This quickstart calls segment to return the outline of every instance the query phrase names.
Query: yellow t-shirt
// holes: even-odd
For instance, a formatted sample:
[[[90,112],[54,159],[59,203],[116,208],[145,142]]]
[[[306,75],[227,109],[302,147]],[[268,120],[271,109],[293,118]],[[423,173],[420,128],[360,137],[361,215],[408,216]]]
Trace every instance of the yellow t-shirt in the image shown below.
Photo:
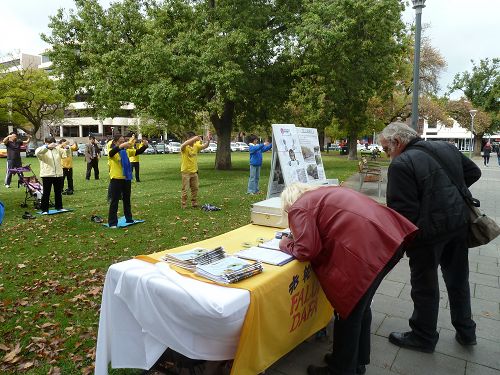
[[[109,172],[110,178],[111,179],[125,179],[122,166],[121,161],[120,153],[118,152],[112,157],[110,157],[108,152],[108,161],[110,168]],[[129,158],[129,160],[131,156],[135,156],[136,150],[137,149],[131,148],[127,149],[126,150],[127,154]],[[111,150],[112,146],[110,149]]]
[[[131,163],[134,162],[139,162],[139,155],[135,155],[137,156],[132,156],[129,158]],[[139,149],[143,146],[143,143],[141,142],[135,143],[135,141],[132,148]]]
[[[197,153],[203,148],[203,144],[199,141],[197,141],[191,146],[186,146],[183,151],[181,148],[181,173],[195,173],[198,171],[197,158]]]
[[[73,144],[73,145],[69,147],[69,151],[67,153],[67,157],[60,160],[63,168],[73,168],[73,161],[72,152],[78,150],[78,146],[75,144]]]

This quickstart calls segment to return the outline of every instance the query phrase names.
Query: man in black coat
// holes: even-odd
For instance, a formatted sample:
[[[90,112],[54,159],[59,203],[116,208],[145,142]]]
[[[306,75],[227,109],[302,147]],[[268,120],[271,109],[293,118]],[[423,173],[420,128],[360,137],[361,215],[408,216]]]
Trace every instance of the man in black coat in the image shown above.
[[[440,141],[425,141],[419,138],[416,132],[405,124],[396,122],[387,126],[380,135],[380,143],[391,161],[388,171],[387,196],[387,205],[407,218],[420,228],[419,234],[407,250],[411,274],[411,297],[414,303],[414,310],[409,322],[411,332],[394,332],[390,334],[389,341],[398,346],[429,353],[433,352],[439,337],[437,330],[437,323],[439,304],[438,266],[440,266],[447,289],[452,323],[456,330],[456,340],[462,345],[476,345],[475,323],[472,319],[469,282],[468,253],[467,243],[468,209],[462,196],[443,166],[447,168],[449,172],[458,183],[463,193],[470,197],[469,187],[480,178],[481,172],[474,162],[463,155],[454,145]]]

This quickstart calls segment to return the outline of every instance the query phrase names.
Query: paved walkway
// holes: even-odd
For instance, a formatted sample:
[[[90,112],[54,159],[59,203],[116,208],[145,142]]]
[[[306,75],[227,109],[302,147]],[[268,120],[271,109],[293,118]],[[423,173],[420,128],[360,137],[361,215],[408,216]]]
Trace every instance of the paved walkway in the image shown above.
[[[446,289],[441,277],[441,299],[438,324],[440,338],[434,354],[426,354],[400,348],[389,343],[387,337],[391,331],[409,331],[408,320],[413,309],[410,294],[408,258],[404,258],[391,272],[381,284],[373,301],[372,346],[371,364],[367,368],[366,375],[387,375],[394,374],[417,375],[500,375],[500,249],[500,237],[490,244],[470,250],[469,260],[470,266],[470,280],[472,300],[472,308],[477,327],[477,346],[464,348],[454,340],[455,331],[451,324]],[[311,338],[281,359],[276,364],[266,371],[266,375],[305,375],[307,366],[311,364],[321,365],[323,356],[331,347],[331,341],[321,342]],[[490,216],[500,222],[500,168],[492,157],[489,167],[482,167],[482,160],[475,160],[481,168],[483,173],[482,178],[471,188],[472,194],[482,202],[481,208]],[[377,183],[365,183],[361,191],[384,203],[385,198],[377,198]],[[355,176],[344,184],[357,189],[360,180]],[[381,196],[386,196],[384,186]]]

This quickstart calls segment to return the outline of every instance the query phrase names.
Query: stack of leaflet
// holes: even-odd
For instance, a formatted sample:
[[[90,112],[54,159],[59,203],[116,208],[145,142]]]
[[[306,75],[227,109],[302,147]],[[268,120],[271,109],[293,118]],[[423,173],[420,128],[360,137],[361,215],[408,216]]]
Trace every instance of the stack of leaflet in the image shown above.
[[[216,282],[225,284],[234,283],[258,274],[263,271],[262,264],[258,261],[253,263],[234,256],[229,256],[209,264],[199,265],[196,266],[196,274]]]
[[[252,247],[240,251],[234,254],[241,258],[243,258],[258,261],[269,264],[279,266],[285,265],[294,259],[294,257],[290,255],[277,250],[270,249],[261,247]]]
[[[226,254],[225,253],[223,247],[218,247],[212,250],[201,248],[196,248],[188,250],[183,252],[177,253],[168,253],[163,256],[162,259],[173,265],[189,270],[194,271],[197,265],[202,265],[217,261],[224,258]]]

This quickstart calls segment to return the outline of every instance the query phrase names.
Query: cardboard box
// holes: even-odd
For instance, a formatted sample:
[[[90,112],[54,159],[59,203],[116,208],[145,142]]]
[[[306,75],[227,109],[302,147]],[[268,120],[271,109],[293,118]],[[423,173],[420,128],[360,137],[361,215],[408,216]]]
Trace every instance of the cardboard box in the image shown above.
[[[254,203],[251,208],[251,222],[255,224],[260,225],[281,228],[288,228],[288,223],[287,216],[281,209],[281,202],[280,197],[274,197],[266,200]]]

